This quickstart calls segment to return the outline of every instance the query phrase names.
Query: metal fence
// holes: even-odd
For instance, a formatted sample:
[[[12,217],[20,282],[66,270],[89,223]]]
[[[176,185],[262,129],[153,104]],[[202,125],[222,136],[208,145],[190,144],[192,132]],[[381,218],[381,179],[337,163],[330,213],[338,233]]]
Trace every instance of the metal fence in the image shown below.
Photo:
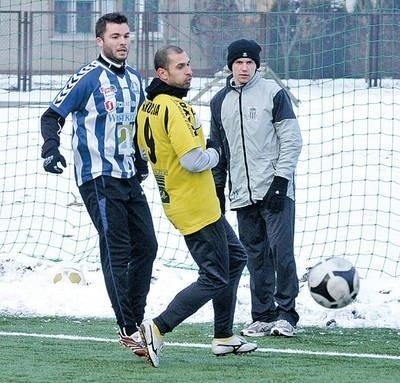
[[[262,59],[282,78],[366,78],[371,86],[377,86],[381,78],[400,78],[400,12],[382,12],[351,14],[342,12],[159,12],[160,28],[156,30],[150,21],[156,15],[138,11],[130,15],[136,28],[131,32],[134,42],[129,61],[140,70],[145,78],[153,74],[153,55],[158,47],[165,44],[181,45],[191,55],[192,65],[198,75],[211,76],[225,65],[226,48],[230,42],[237,38],[249,38],[257,40],[262,47]],[[69,74],[95,57],[97,52],[94,40],[94,31],[87,33],[58,33],[56,26],[57,13],[43,12],[0,11],[1,24],[0,29],[5,42],[0,51],[3,58],[0,64],[0,73],[14,74],[18,76],[18,90],[32,90],[32,76],[38,74]],[[87,16],[94,22],[100,16],[94,13]]]

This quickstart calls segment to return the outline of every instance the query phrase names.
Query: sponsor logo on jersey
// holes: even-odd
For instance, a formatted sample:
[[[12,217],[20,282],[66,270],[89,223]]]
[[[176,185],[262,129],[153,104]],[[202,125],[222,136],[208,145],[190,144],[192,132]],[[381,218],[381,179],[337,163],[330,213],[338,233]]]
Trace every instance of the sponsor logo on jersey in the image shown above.
[[[196,126],[196,122],[194,116],[194,112],[191,106],[184,101],[178,101],[177,104],[184,119],[188,128],[192,131],[193,136],[198,136],[198,131],[201,127],[201,124],[200,126]]]
[[[169,204],[170,202],[170,197],[168,193],[165,189],[165,175],[163,174],[155,174],[155,178],[158,186],[161,199],[162,203],[165,204]]]
[[[130,112],[132,113],[112,113],[108,114],[109,120],[115,123],[130,123],[135,121],[136,113]]]
[[[136,107],[136,101],[134,100],[126,100],[122,101],[116,101],[116,106],[117,108],[132,107]]]
[[[112,112],[115,108],[113,101],[109,100],[104,102],[105,110],[106,108],[107,112]]]
[[[103,86],[99,89],[102,94],[106,97],[114,96],[117,92],[117,89],[114,84],[113,86],[112,84],[109,86]]]
[[[131,90],[132,92],[137,93],[139,92],[139,87],[137,83],[133,81],[131,85]]]
[[[160,105],[158,104],[156,104],[150,101],[143,103],[142,110],[145,112],[152,115],[158,115],[160,109]]]
[[[202,124],[200,119],[198,115],[194,112],[195,127],[194,128],[196,131],[202,127]]]

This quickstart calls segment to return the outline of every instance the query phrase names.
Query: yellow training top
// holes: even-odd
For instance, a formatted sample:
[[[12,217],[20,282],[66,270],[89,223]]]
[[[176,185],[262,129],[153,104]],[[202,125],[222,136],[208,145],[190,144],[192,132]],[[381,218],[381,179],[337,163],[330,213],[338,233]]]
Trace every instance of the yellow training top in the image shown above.
[[[203,131],[200,122],[196,119],[194,111],[190,105],[180,98],[164,94],[158,94],[152,101],[148,100],[143,103],[138,113],[137,133],[139,148],[145,152],[153,170],[158,186],[165,213],[174,226],[184,235],[193,233],[218,220],[221,215],[219,203],[216,193],[211,169],[200,172],[191,172],[182,167],[179,160],[183,155],[195,148],[205,148],[205,141]]]

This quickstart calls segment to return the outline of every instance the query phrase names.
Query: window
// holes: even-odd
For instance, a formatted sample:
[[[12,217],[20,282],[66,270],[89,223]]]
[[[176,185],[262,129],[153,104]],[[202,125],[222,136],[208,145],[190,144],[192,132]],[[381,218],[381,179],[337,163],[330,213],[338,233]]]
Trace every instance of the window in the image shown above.
[[[120,11],[127,16],[131,31],[140,39],[145,33],[151,36],[151,38],[158,38],[162,36],[162,21],[158,13],[160,8],[160,0],[61,0],[54,0],[54,30],[57,35],[78,34],[87,34],[94,33],[94,28],[96,20],[100,14],[116,11]]]
[[[145,1],[144,8],[144,10],[148,16],[146,25],[143,27],[146,28],[148,32],[159,32],[159,16],[157,13],[159,10],[159,0],[151,0],[149,1]]]
[[[162,22],[158,12],[159,12],[160,2],[159,0],[138,0],[134,1],[130,0],[122,0],[122,11],[128,18],[131,31],[141,37],[144,33],[152,34],[153,39],[162,35]]]
[[[67,13],[68,9],[68,5],[67,1],[55,1],[55,6],[54,4],[55,9],[54,26],[55,31],[59,33],[67,33],[68,31],[68,17]]]
[[[91,33],[93,26],[92,18],[93,6],[93,1],[76,1],[76,33]]]
[[[94,19],[96,15],[94,14],[95,8],[95,0],[54,0],[54,7],[55,12],[54,21],[54,29],[56,33],[63,34],[84,34],[93,32],[95,20]]]
[[[128,21],[131,31],[133,31],[136,29],[135,26],[137,23],[137,18],[135,15],[136,8],[135,3],[135,1],[129,0],[123,0],[122,5],[122,13],[126,15],[128,19]]]

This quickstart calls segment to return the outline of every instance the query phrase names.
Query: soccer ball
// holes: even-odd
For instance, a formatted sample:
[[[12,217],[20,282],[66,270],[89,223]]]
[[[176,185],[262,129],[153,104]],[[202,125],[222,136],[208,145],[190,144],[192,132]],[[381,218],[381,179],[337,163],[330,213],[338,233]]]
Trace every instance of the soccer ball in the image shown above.
[[[354,301],[359,291],[359,277],[357,271],[351,262],[339,257],[332,257],[318,263],[310,269],[308,277],[308,286],[312,297],[317,303],[327,308],[334,309],[342,308],[348,305]]]
[[[80,270],[72,268],[64,268],[61,270],[57,271],[53,278],[53,281],[55,284],[61,282],[66,282],[76,284],[84,284],[84,279],[82,274]]]

